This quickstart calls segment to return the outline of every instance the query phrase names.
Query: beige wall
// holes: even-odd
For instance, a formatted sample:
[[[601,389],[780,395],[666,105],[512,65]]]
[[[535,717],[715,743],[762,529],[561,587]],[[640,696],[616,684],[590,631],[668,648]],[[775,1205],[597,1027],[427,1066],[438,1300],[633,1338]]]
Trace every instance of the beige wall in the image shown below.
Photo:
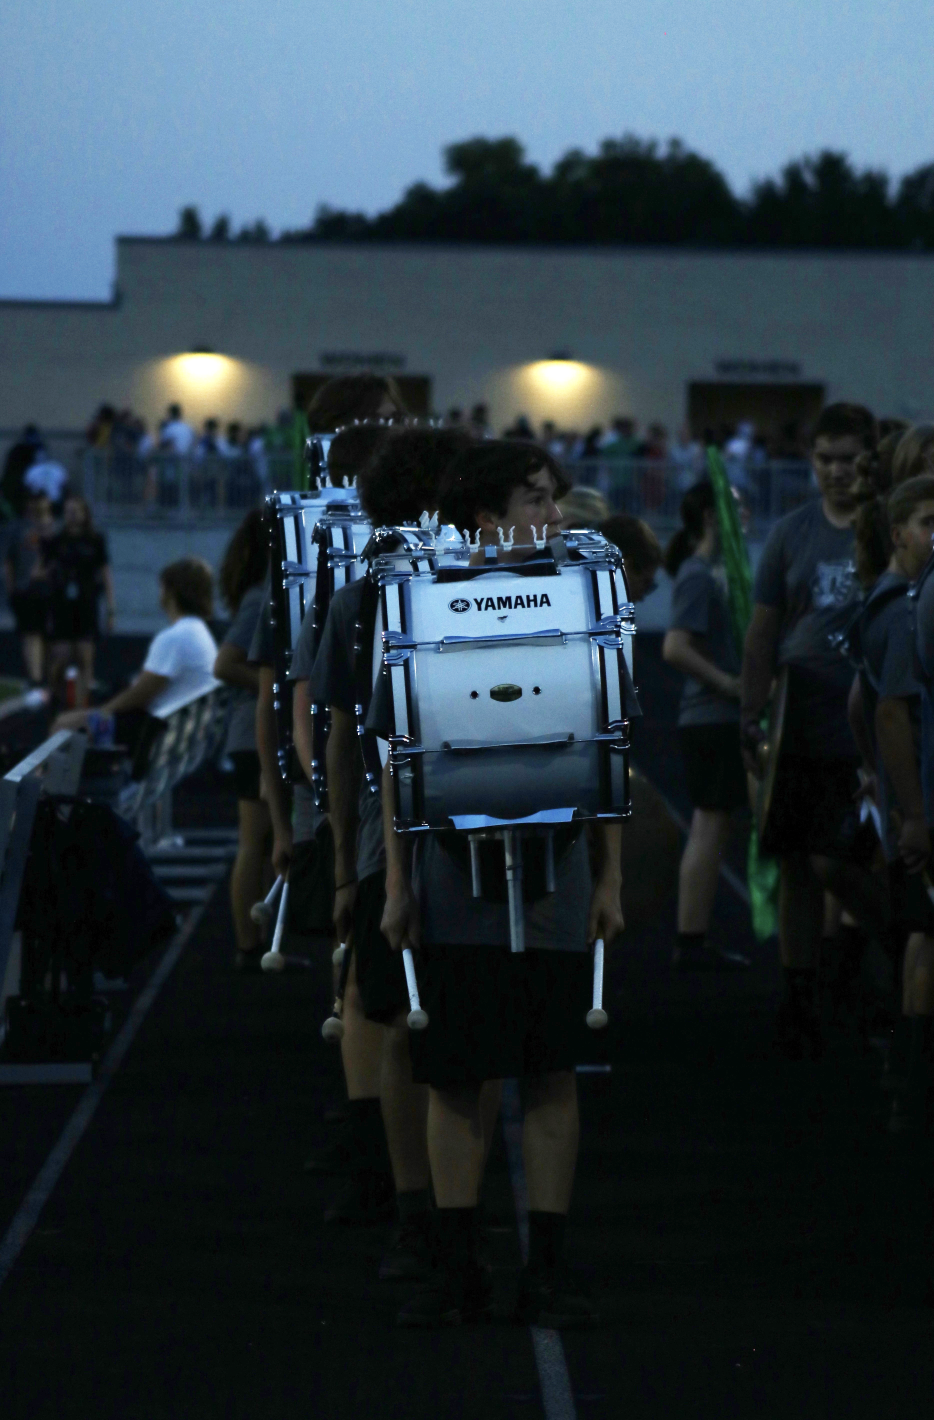
[[[125,239],[117,243],[119,302],[110,306],[0,302],[0,428],[34,419],[51,426],[81,427],[101,400],[130,404],[153,422],[177,398],[194,421],[211,414],[257,422],[290,401],[290,375],[320,369],[323,352],[393,352],[404,356],[406,372],[432,376],[436,410],[486,399],[497,428],[521,412],[579,426],[622,412],[676,426],[684,416],[687,381],[715,379],[718,359],[795,361],[804,380],[824,382],[829,398],[862,398],[880,412],[914,418],[934,413],[934,258],[919,255],[711,254],[657,250],[539,250],[386,246],[220,246]],[[552,371],[528,368],[557,350],[568,350],[584,367]],[[214,361],[177,358],[196,346],[207,346],[225,357]]]

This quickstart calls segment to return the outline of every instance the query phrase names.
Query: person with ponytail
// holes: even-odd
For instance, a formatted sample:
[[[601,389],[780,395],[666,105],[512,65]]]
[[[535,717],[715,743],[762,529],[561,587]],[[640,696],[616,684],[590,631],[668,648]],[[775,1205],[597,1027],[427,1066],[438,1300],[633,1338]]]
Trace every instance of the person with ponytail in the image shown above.
[[[669,543],[664,560],[665,569],[674,579],[672,623],[663,643],[663,658],[686,676],[678,717],[678,728],[693,813],[688,839],[679,870],[678,935],[672,963],[677,970],[741,968],[749,966],[748,958],[708,943],[707,936],[723,851],[729,830],[731,812],[747,804],[746,776],[742,763],[739,732],[740,658],[732,628],[727,591],[716,571],[720,543],[713,485],[703,480],[689,488],[681,502],[681,526]]]

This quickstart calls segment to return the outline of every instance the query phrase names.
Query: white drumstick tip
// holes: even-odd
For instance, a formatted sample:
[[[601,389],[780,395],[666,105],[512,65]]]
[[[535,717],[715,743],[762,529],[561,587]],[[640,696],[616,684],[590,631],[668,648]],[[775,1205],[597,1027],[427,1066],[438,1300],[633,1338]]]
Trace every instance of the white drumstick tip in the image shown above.
[[[279,972],[283,970],[285,965],[285,960],[282,954],[277,951],[271,951],[264,953],[261,959],[261,968],[265,971]]]
[[[407,1017],[407,1021],[408,1027],[412,1030],[421,1031],[428,1027],[429,1019],[427,1013],[420,1007],[410,1011]]]
[[[606,1011],[601,1008],[593,1008],[588,1011],[586,1018],[586,1024],[590,1029],[597,1030],[605,1028],[608,1023],[608,1017]]]
[[[342,1040],[344,1033],[344,1025],[342,1020],[337,1015],[332,1015],[323,1022],[321,1029],[322,1037],[329,1042],[338,1042]]]
[[[272,919],[275,900],[284,882],[282,875],[278,875],[270,890],[264,899],[254,904],[250,910],[250,915],[253,922],[265,928]]]
[[[342,943],[334,949],[332,956],[332,963],[338,967],[342,964],[346,950],[346,944]]]

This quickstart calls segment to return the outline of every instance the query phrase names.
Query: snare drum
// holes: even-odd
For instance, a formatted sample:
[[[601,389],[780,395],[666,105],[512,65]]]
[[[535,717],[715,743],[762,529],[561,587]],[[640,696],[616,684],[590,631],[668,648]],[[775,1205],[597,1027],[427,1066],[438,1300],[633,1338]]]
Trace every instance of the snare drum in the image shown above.
[[[390,747],[399,831],[457,829],[475,831],[505,824],[535,826],[584,819],[620,820],[629,816],[629,715],[635,703],[631,674],[634,616],[618,551],[597,534],[580,534],[565,543],[560,539],[526,563],[440,566],[416,572],[402,557],[381,559],[378,568],[382,630],[382,659],[388,681],[392,733]]]
[[[314,529],[320,519],[333,512],[357,510],[356,489],[323,487],[311,495],[291,492],[273,494],[265,501],[270,540],[271,590],[271,619],[273,634],[275,679],[274,692],[280,773],[286,781],[300,782],[304,776],[294,757],[291,721],[291,686],[288,679],[293,654],[305,615],[314,605],[317,575],[317,550],[313,541]]]

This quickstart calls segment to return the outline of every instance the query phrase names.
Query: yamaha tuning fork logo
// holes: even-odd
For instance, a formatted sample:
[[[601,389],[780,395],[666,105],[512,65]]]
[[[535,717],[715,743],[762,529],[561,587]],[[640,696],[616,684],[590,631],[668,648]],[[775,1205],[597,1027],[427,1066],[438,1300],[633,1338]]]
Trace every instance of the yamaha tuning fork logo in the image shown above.
[[[456,598],[449,602],[449,608],[456,613],[462,613],[467,612],[470,608],[470,600],[463,598]]]

